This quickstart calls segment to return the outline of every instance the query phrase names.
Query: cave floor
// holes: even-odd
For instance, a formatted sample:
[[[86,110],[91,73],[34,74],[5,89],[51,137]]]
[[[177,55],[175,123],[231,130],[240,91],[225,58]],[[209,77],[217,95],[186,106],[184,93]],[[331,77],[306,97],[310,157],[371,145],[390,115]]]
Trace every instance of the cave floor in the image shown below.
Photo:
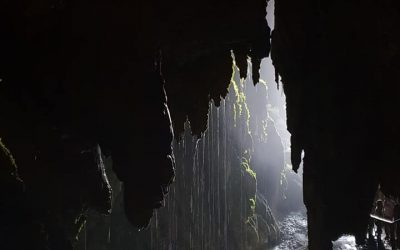
[[[269,250],[307,250],[307,221],[306,214],[302,212],[292,212],[287,216],[279,223],[283,236],[281,241],[279,245]],[[333,242],[333,250],[360,250],[358,249],[367,250],[391,250],[392,248],[386,244],[382,247],[379,248],[371,246],[365,246],[362,248],[356,248],[355,238],[352,236],[347,236],[345,235],[338,239],[337,241]]]

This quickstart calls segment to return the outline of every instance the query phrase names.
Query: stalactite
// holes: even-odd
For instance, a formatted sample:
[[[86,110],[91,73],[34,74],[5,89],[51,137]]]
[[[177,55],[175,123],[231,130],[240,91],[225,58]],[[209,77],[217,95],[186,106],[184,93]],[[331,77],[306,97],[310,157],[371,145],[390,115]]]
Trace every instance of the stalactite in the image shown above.
[[[243,83],[236,74],[234,80],[240,82],[236,86],[232,83],[230,93],[218,108],[211,104],[209,110],[208,129],[199,140],[191,136],[189,123],[186,124],[186,131],[182,139],[174,144],[174,151],[177,163],[177,171],[176,182],[166,203],[166,208],[157,212],[157,218],[166,218],[165,225],[157,227],[154,220],[151,226],[152,235],[156,236],[155,230],[166,230],[171,233],[165,238],[152,238],[153,249],[165,249],[168,245],[174,249],[254,249],[265,242],[276,242],[279,233],[272,215],[267,215],[269,210],[266,200],[260,203],[262,214],[255,215],[257,204],[255,173],[251,169],[250,162],[252,143],[249,127],[250,114],[247,107]],[[258,231],[257,220],[264,221],[266,229],[262,233]],[[171,232],[175,232],[176,236],[172,236]]]
[[[208,129],[199,139],[191,135],[190,123],[185,123],[185,132],[182,139],[174,142],[173,149],[177,165],[176,170],[176,182],[172,185],[164,208],[156,212],[148,229],[137,233],[133,227],[129,227],[123,214],[123,202],[121,194],[120,183],[113,174],[108,172],[112,178],[111,184],[116,192],[116,199],[114,199],[114,211],[109,222],[105,223],[106,232],[110,232],[110,243],[106,249],[119,250],[125,247],[134,246],[139,250],[192,249],[197,250],[220,249],[254,249],[274,244],[279,237],[279,230],[264,193],[257,190],[256,178],[257,174],[253,164],[254,143],[267,141],[274,137],[272,133],[265,134],[265,125],[255,126],[256,121],[263,120],[267,121],[267,112],[264,106],[264,111],[255,110],[249,98],[254,98],[253,88],[250,81],[239,80],[238,68],[235,68],[229,95],[221,103],[220,107],[216,107],[211,103],[209,110]],[[88,221],[90,226],[92,220],[99,222],[99,218],[90,217]],[[99,230],[92,227],[91,231],[95,230],[99,234],[106,235]],[[258,93],[263,97],[266,93],[259,89]],[[95,245],[89,244],[88,250],[93,250]],[[283,154],[283,149],[278,148],[279,154]],[[109,161],[106,166],[111,169]],[[266,88],[265,84],[260,87],[262,89]],[[276,157],[274,152],[270,157]]]

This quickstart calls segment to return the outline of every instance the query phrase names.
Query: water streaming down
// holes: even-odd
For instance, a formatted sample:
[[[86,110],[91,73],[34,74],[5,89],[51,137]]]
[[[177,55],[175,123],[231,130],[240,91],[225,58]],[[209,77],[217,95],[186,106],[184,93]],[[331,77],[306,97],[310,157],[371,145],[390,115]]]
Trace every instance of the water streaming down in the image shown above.
[[[176,180],[172,186],[164,208],[156,211],[148,229],[140,232],[127,222],[123,206],[121,184],[111,170],[112,162],[110,158],[106,160],[107,174],[114,192],[113,211],[110,217],[90,213],[75,249],[81,250],[102,249],[106,250],[145,249],[197,249],[201,250],[214,249],[272,249],[276,250],[291,249],[306,249],[307,241],[307,223],[302,198],[302,189],[301,170],[298,175],[292,172],[289,159],[290,151],[289,135],[286,129],[285,100],[282,90],[278,89],[273,74],[274,70],[270,60],[264,60],[261,70],[262,81],[256,86],[249,80],[240,79],[238,70],[235,66],[228,96],[221,103],[220,107],[210,104],[209,111],[208,130],[199,138],[192,137],[188,122],[184,134],[180,140],[174,142],[174,152],[176,160]],[[354,237],[345,236],[334,243],[334,249],[355,249]]]
[[[191,136],[189,124],[186,124],[186,130],[181,141],[174,144],[174,152],[177,164],[176,182],[171,188],[165,208],[157,211],[151,227],[153,249],[254,249],[261,246],[271,246],[278,240],[279,230],[271,210],[262,194],[257,193],[256,173],[251,167],[254,137],[251,132],[250,124],[254,124],[256,116],[252,118],[246,99],[245,87],[251,83],[238,79],[237,71],[232,80],[228,97],[222,102],[219,108],[210,103],[208,129],[200,139]]]
[[[190,124],[187,123],[185,133],[179,142],[174,143],[174,150],[177,166],[176,182],[172,186],[165,208],[157,211],[151,226],[151,235],[152,249],[292,249],[305,248],[307,243],[307,223],[302,197],[302,185],[301,170],[298,175],[291,170],[290,157],[290,135],[286,129],[285,97],[274,81],[273,67],[270,60],[265,60],[261,71],[262,81],[254,87],[250,80],[239,79],[236,67],[228,95],[219,108],[210,103],[208,130],[199,138],[193,137],[190,132]]]
[[[228,95],[218,108],[212,102],[209,107],[208,122],[208,130],[198,139],[191,135],[190,124],[185,123],[185,132],[180,139],[174,142],[174,153],[176,160],[176,174],[175,183],[171,186],[164,208],[156,211],[147,230],[139,232],[128,223],[124,214],[120,184],[116,178],[111,178],[114,192],[113,212],[110,218],[91,215],[85,229],[85,237],[80,237],[81,249],[111,249],[115,250],[128,249],[150,249],[154,250],[177,249],[216,249],[220,250],[271,249],[276,246],[287,232],[279,221],[283,221],[291,212],[301,210],[301,178],[291,172],[289,158],[290,150],[289,135],[286,129],[285,102],[282,91],[277,89],[277,85],[274,81],[274,71],[270,60],[263,63],[260,83],[254,86],[250,76],[245,79],[240,79],[237,67],[233,66],[233,74]]]
[[[90,214],[85,230],[86,237],[81,237],[78,249],[152,249],[156,250],[175,249],[230,249],[269,249],[278,244],[282,234],[276,219],[277,211],[290,211],[289,197],[284,197],[292,182],[285,178],[288,166],[285,165],[285,158],[284,146],[275,124],[279,124],[279,112],[272,114],[272,110],[280,110],[268,101],[271,90],[277,91],[276,86],[270,87],[263,81],[254,87],[252,81],[239,78],[238,70],[235,66],[228,95],[218,108],[212,103],[209,108],[208,130],[198,139],[191,135],[190,124],[186,123],[186,129],[180,140],[174,142],[174,152],[176,160],[176,178],[163,208],[156,211],[148,229],[138,233],[125,219],[120,184],[111,171],[108,172],[114,192],[113,211],[110,218]],[[110,160],[107,165],[110,170],[111,164]]]

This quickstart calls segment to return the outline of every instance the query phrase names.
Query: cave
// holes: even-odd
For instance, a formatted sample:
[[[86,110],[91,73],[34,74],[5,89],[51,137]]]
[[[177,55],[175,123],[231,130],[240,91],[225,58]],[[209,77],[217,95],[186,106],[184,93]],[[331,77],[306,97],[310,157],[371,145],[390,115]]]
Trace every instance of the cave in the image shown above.
[[[400,105],[400,0],[345,0],[334,1],[312,0],[217,0],[213,1],[105,0],[0,0],[0,249],[69,250],[173,250],[177,249],[212,250],[281,250],[400,249],[400,198],[399,169],[396,164],[400,151],[400,121],[398,109]]]

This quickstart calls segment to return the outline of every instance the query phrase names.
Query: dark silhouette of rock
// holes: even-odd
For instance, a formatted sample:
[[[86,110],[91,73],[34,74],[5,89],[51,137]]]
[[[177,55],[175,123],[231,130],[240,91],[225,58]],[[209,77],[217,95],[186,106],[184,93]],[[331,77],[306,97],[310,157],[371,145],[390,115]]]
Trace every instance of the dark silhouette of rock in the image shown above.
[[[292,136],[292,164],[296,172],[301,161],[301,152],[305,152],[304,165],[304,199],[308,212],[309,249],[331,249],[331,242],[343,234],[351,234],[355,236],[358,244],[363,244],[375,192],[379,183],[386,194],[400,195],[397,178],[399,171],[395,164],[389,164],[396,161],[395,152],[399,151],[398,143],[399,137],[398,99],[398,61],[400,36],[395,27],[399,20],[399,4],[396,0],[379,3],[372,1],[275,1],[275,29],[272,36],[272,55],[275,67],[281,78],[287,99],[288,129]]]
[[[90,173],[94,157],[101,166],[101,157],[92,151],[98,144],[104,154],[113,158],[113,167],[119,179],[123,182],[124,204],[128,219],[141,229],[146,226],[155,209],[163,205],[163,201],[174,175],[173,163],[174,159],[171,150],[172,135],[171,118],[177,135],[183,132],[183,125],[188,115],[194,135],[199,135],[206,130],[208,105],[211,98],[217,105],[226,94],[232,72],[231,48],[246,48],[244,53],[260,60],[269,53],[269,30],[264,18],[266,13],[266,1],[252,1],[248,3],[237,1],[206,1],[193,8],[192,3],[180,1],[174,4],[163,1],[77,1],[73,0],[29,2],[23,1],[4,1],[0,3],[0,106],[0,135],[19,167],[19,174],[24,181],[26,188],[23,199],[27,204],[25,209],[32,212],[24,220],[36,221],[32,234],[43,232],[49,235],[47,244],[52,249],[71,249],[74,236],[85,222],[86,208],[96,208],[108,214],[109,201],[103,178],[92,177],[105,175]],[[165,85],[171,98],[171,117],[166,102],[163,77],[168,81]],[[89,195],[93,189],[100,190],[98,197]],[[245,13],[247,18],[237,19],[238,13]],[[225,18],[220,19],[220,12],[226,13]],[[13,189],[7,184],[5,189]]]

